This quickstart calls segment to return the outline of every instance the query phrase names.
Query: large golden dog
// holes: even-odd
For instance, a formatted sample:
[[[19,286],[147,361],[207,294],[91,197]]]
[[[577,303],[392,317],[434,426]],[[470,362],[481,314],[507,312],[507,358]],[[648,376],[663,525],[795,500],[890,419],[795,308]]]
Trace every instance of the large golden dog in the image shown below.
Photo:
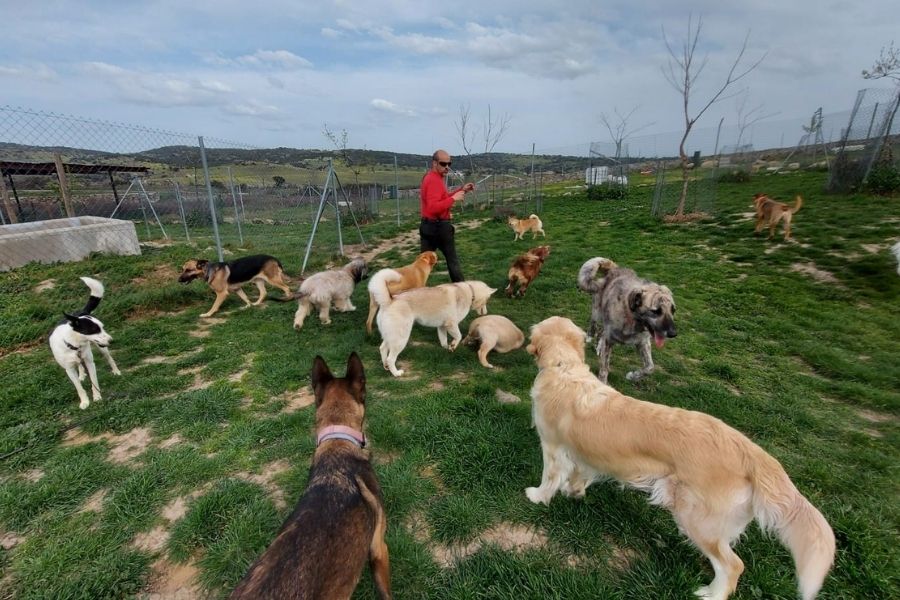
[[[773,238],[775,229],[779,221],[784,221],[784,241],[791,239],[791,224],[793,215],[799,211],[803,203],[803,198],[798,194],[795,199],[795,205],[791,207],[784,203],[776,201],[765,195],[757,193],[754,197],[754,206],[756,214],[756,224],[754,234],[758,234],[764,226],[768,226],[769,232],[768,240]]]
[[[595,378],[584,361],[585,332],[563,317],[551,317],[532,327],[528,352],[534,355],[539,371],[531,390],[533,419],[540,437],[543,454],[543,474],[540,486],[525,489],[531,502],[548,504],[557,491],[576,497],[584,496],[585,488],[603,475],[650,494],[650,502],[668,508],[680,529],[711,562],[715,575],[711,583],[696,590],[695,595],[708,600],[724,600],[735,590],[744,565],[731,547],[754,517],[763,530],[773,531],[790,551],[795,561],[802,599],[814,599],[834,559],[835,537],[823,515],[798,491],[778,461],[738,431],[707,414],[640,401],[621,394]]]
[[[389,282],[388,289],[391,295],[419,287],[424,287],[431,272],[438,259],[437,254],[433,251],[426,251],[419,254],[413,263],[393,270],[400,275],[400,280]],[[366,331],[371,335],[373,328],[373,322],[379,306],[370,292],[369,297],[369,311],[366,323]]]

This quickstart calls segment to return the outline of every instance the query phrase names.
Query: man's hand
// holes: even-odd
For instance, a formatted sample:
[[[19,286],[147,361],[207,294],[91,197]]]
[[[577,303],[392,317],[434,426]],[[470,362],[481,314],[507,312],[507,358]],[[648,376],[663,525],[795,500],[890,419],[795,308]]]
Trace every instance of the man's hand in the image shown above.
[[[475,187],[475,183],[469,182],[464,185],[462,189],[465,192],[469,192],[474,191]]]

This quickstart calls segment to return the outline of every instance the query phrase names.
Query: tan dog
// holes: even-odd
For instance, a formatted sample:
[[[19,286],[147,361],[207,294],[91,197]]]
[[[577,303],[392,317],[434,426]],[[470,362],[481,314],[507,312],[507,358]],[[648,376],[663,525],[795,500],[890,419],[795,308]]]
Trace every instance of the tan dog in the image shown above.
[[[393,270],[400,275],[399,281],[392,281],[388,286],[389,291],[392,296],[396,294],[407,290],[425,286],[431,272],[438,259],[437,255],[433,250],[420,253],[413,263]],[[369,311],[366,323],[366,331],[371,335],[373,322],[379,306],[370,292],[369,297]]]
[[[795,199],[795,205],[791,207],[784,203],[776,201],[763,194],[755,194],[753,202],[756,213],[756,224],[754,234],[758,234],[764,226],[768,225],[769,231],[768,239],[773,239],[775,229],[779,221],[784,221],[783,229],[785,242],[791,238],[791,224],[793,215],[799,211],[803,203],[803,198],[798,194]]]
[[[436,328],[441,347],[454,351],[462,337],[458,326],[471,309],[482,315],[487,313],[487,301],[496,290],[479,281],[464,281],[414,289],[391,296],[388,287],[391,282],[399,281],[399,274],[390,269],[382,269],[371,278],[368,288],[378,304],[377,325],[383,340],[380,349],[383,366],[396,377],[402,376],[404,371],[396,366],[397,357],[407,345],[414,323]],[[451,339],[449,345],[446,338],[449,332]]]
[[[343,312],[354,311],[355,307],[350,299],[356,284],[367,276],[368,270],[366,262],[363,257],[356,257],[344,267],[316,273],[302,282],[298,290],[293,296],[298,299],[298,307],[294,318],[293,327],[297,330],[301,329],[305,319],[313,307],[318,308],[320,321],[326,325],[330,324],[330,307],[333,302],[336,310]]]
[[[380,486],[371,463],[362,428],[365,411],[366,381],[362,363],[355,352],[349,356],[345,378],[335,378],[322,358],[316,355],[311,375],[312,386],[315,394],[317,441],[306,488],[292,514],[287,518],[276,537],[250,569],[231,595],[232,600],[241,600],[301,598],[331,600],[351,598],[368,561],[378,596],[383,600],[391,599],[389,556],[385,538],[387,524]]]
[[[530,249],[525,253],[517,257],[508,270],[508,285],[505,290],[507,297],[511,297],[515,294],[518,297],[523,297],[528,287],[540,272],[544,262],[550,253],[550,245],[545,245]]]
[[[545,238],[545,233],[542,226],[542,222],[537,215],[531,214],[527,219],[519,219],[512,215],[508,217],[508,223],[515,233],[514,241],[523,238],[524,233],[532,231],[532,239],[536,238],[537,233],[541,233]]]
[[[533,419],[540,437],[543,454],[543,473],[540,487],[525,489],[531,502],[548,504],[557,491],[576,497],[584,496],[586,487],[601,477],[612,476],[623,484],[647,492],[651,502],[669,509],[679,528],[711,562],[715,575],[711,583],[695,591],[696,596],[709,600],[724,600],[735,590],[744,565],[731,547],[754,517],[762,529],[774,532],[794,557],[801,595],[804,600],[814,599],[833,561],[836,546],[833,532],[821,513],[798,491],[778,461],[738,431],[707,414],[645,402],[623,395],[595,378],[584,361],[585,333],[568,319],[553,316],[532,327],[528,352],[534,355],[539,370],[531,390]]]
[[[178,281],[185,284],[202,277],[217,295],[211,309],[199,317],[209,317],[216,313],[230,292],[234,292],[244,301],[246,306],[260,305],[266,296],[265,282],[286,292],[286,300],[292,299],[290,288],[285,278],[282,265],[277,258],[267,255],[255,255],[236,259],[232,261],[211,263],[207,260],[197,259],[188,260],[184,265]],[[257,301],[252,304],[242,288],[244,284],[253,281],[260,292]]]
[[[493,350],[503,354],[521,347],[524,342],[524,334],[512,321],[502,315],[486,315],[474,319],[470,324],[467,336],[462,340],[461,344],[477,344],[479,363],[488,368],[495,368],[487,360],[488,353]]]

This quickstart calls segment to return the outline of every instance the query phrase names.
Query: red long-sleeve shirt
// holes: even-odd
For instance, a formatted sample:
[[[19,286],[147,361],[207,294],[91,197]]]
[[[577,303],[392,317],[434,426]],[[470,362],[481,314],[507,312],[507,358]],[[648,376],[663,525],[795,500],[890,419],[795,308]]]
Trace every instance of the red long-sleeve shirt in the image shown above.
[[[420,195],[421,217],[429,219],[451,219],[450,209],[454,202],[452,195],[463,188],[456,188],[452,192],[448,192],[443,177],[431,169],[423,178],[420,189]]]

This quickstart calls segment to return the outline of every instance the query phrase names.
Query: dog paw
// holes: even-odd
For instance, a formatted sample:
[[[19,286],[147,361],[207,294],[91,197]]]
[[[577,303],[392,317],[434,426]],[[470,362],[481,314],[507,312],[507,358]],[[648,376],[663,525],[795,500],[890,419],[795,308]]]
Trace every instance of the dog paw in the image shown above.
[[[634,382],[638,381],[644,376],[642,372],[638,371],[631,371],[626,374],[626,379],[629,381]]]
[[[79,407],[82,411],[83,410],[87,409],[90,403],[89,401],[85,399],[80,402]]]
[[[717,600],[721,598],[725,598],[726,596],[720,594],[716,594],[711,588],[712,586],[706,585],[708,586],[702,586],[696,589],[693,593],[696,597],[706,600]]]
[[[458,342],[451,342],[447,347],[450,352],[454,352],[455,350],[458,346]]]
[[[537,504],[543,504],[547,505],[550,503],[544,499],[543,495],[540,490],[540,488],[534,487],[530,487],[525,490],[526,495],[531,502]]]
[[[329,325],[333,322],[329,319],[327,320],[322,321],[323,326],[324,325]]]
[[[198,315],[202,318],[206,318],[211,317],[213,313],[208,312]]]
[[[116,368],[112,370],[112,372],[113,374],[119,376],[122,374],[120,370],[117,368]]]
[[[488,363],[483,363],[483,366],[490,369],[493,369],[494,367],[492,364]]]
[[[395,369],[397,370],[392,370],[391,372],[394,377],[400,377],[404,374],[404,370],[402,369]]]

